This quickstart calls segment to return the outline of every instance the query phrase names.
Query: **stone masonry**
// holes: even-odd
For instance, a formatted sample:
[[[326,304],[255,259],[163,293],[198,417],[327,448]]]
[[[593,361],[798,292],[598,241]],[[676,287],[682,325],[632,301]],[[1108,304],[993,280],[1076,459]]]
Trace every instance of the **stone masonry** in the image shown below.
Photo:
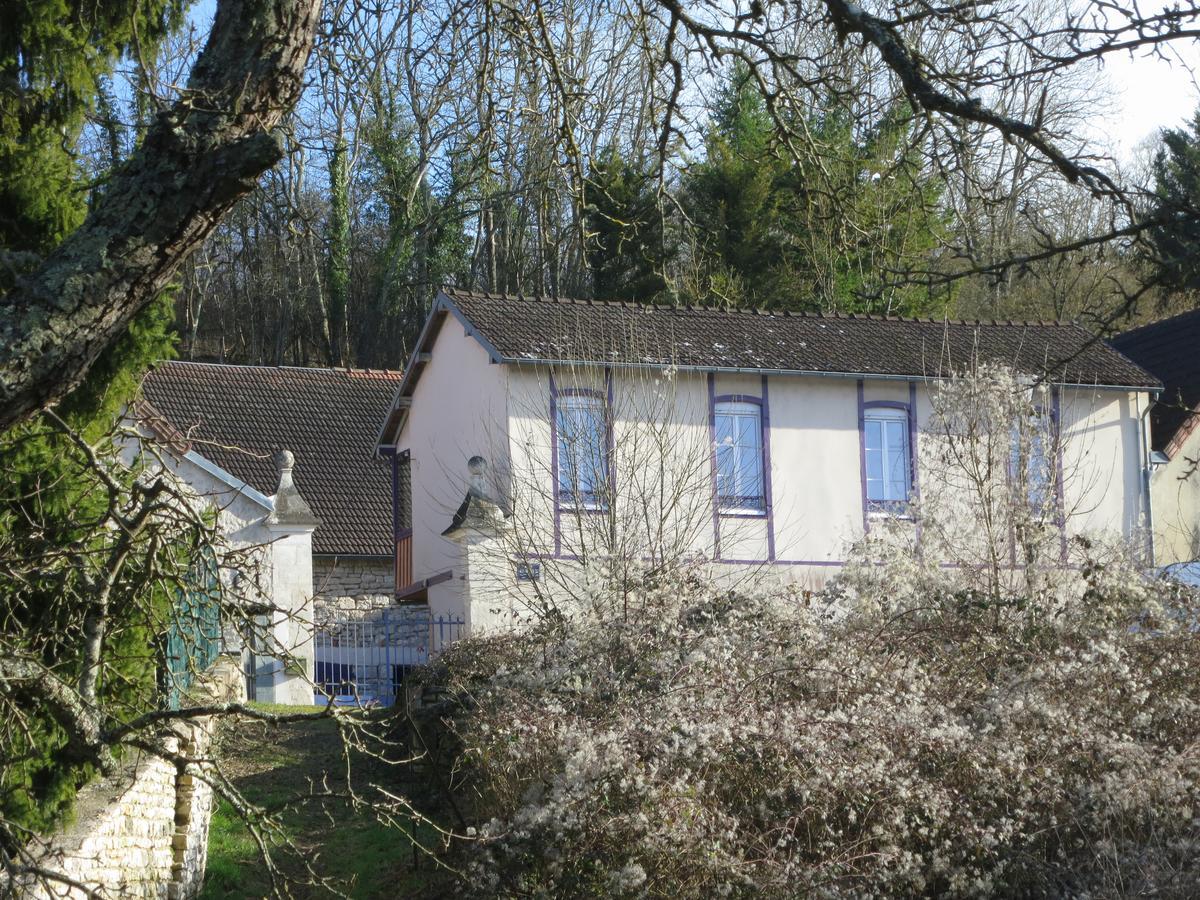
[[[63,874],[67,881],[31,880],[16,886],[17,897],[74,900],[88,896],[154,898],[158,900],[187,900],[197,895],[203,883],[213,793],[200,768],[210,745],[215,722],[208,717],[177,725],[159,739],[161,754],[142,753],[127,762],[115,775],[91,782],[78,792],[73,823],[49,838],[38,862],[42,869]],[[223,657],[200,685],[205,695],[219,702],[242,699],[243,677],[236,663]]]
[[[373,612],[387,608],[393,604],[394,582],[393,562],[387,558],[382,560],[357,558],[313,557],[313,571],[314,616],[318,625],[331,618],[369,618]]]

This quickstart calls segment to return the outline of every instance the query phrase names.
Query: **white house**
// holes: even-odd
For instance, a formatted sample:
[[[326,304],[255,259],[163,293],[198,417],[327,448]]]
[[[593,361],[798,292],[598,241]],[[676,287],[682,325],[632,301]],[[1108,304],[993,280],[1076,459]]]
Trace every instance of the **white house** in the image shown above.
[[[1067,531],[1137,537],[1148,512],[1146,411],[1160,386],[1157,379],[1077,326],[1049,323],[961,322],[690,308],[503,296],[445,289],[439,294],[379,435],[379,450],[397,462],[395,496],[405,498],[396,533],[398,598],[428,602],[436,613],[461,614],[475,630],[502,623],[509,611],[503,598],[537,591],[590,554],[691,558],[733,571],[755,568],[802,585],[818,586],[844,563],[847,548],[884,520],[899,518],[929,483],[921,468],[935,385],[974,362],[998,363],[1042,380],[1045,412],[1058,436],[1046,479]]]
[[[361,616],[393,605],[395,590],[393,534],[397,504],[391,496],[392,466],[375,454],[371,438],[400,381],[398,372],[245,366],[168,361],[147,374],[137,412],[138,425],[162,441],[162,461],[201,499],[218,512],[221,531],[232,547],[247,551],[254,567],[255,591],[273,611],[265,623],[274,647],[257,645],[247,659],[249,695],[265,701],[312,704],[314,684],[331,680],[321,670],[320,648],[314,646],[314,628],[331,617]],[[272,650],[281,649],[293,659],[285,665]]]

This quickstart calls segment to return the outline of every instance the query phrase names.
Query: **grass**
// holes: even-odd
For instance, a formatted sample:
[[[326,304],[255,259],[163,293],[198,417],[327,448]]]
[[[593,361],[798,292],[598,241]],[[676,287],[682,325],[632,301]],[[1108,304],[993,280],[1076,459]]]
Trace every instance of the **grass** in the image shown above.
[[[253,721],[224,724],[216,749],[223,769],[250,803],[276,810],[286,841],[271,850],[281,872],[298,882],[313,880],[306,870],[306,863],[327,886],[295,883],[289,888],[296,897],[327,897],[342,893],[357,899],[445,896],[449,889],[445,873],[420,854],[415,855],[407,829],[383,824],[367,811],[355,810],[341,798],[302,799],[327,778],[330,789],[336,792],[339,776],[344,784],[345,764],[335,722],[324,719],[275,726]],[[272,883],[253,837],[230,803],[222,799],[215,807],[210,829],[207,872],[201,900],[269,896]],[[396,780],[396,770],[361,758],[351,758],[356,772],[366,781]],[[432,828],[423,825],[416,838],[427,846],[435,843]],[[262,706],[265,711],[295,713],[296,707]]]

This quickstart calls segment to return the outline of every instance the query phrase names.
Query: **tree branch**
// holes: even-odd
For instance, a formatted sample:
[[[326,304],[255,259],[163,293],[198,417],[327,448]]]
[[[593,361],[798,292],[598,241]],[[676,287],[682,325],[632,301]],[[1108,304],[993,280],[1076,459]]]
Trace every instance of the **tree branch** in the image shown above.
[[[319,0],[219,0],[212,31],[180,99],[156,120],[142,146],[112,178],[102,200],[84,222],[36,270],[22,278],[0,301],[0,430],[57,401],[81,382],[98,356],[128,326],[129,320],[168,285],[177,269],[231,207],[282,154],[272,131],[298,99],[318,17]]]

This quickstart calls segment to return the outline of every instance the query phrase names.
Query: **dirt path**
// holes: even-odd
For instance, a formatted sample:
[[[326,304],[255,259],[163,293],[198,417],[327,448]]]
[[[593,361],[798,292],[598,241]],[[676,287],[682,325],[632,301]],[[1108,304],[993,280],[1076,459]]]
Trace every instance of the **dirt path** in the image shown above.
[[[368,812],[352,809],[344,799],[310,798],[325,783],[336,793],[339,777],[344,786],[344,762],[335,724],[327,719],[274,726],[251,721],[224,726],[216,747],[223,768],[249,801],[276,811],[292,846],[273,848],[280,870],[301,881],[312,881],[306,865],[329,885],[302,884],[291,887],[294,897],[331,897],[340,892],[360,900],[403,897],[424,898],[447,896],[444,877],[429,860],[413,853],[409,836],[403,828],[381,824]],[[269,896],[272,883],[252,836],[227,801],[219,801],[210,830],[208,869],[202,899]],[[395,780],[395,769],[354,758],[356,777]]]

